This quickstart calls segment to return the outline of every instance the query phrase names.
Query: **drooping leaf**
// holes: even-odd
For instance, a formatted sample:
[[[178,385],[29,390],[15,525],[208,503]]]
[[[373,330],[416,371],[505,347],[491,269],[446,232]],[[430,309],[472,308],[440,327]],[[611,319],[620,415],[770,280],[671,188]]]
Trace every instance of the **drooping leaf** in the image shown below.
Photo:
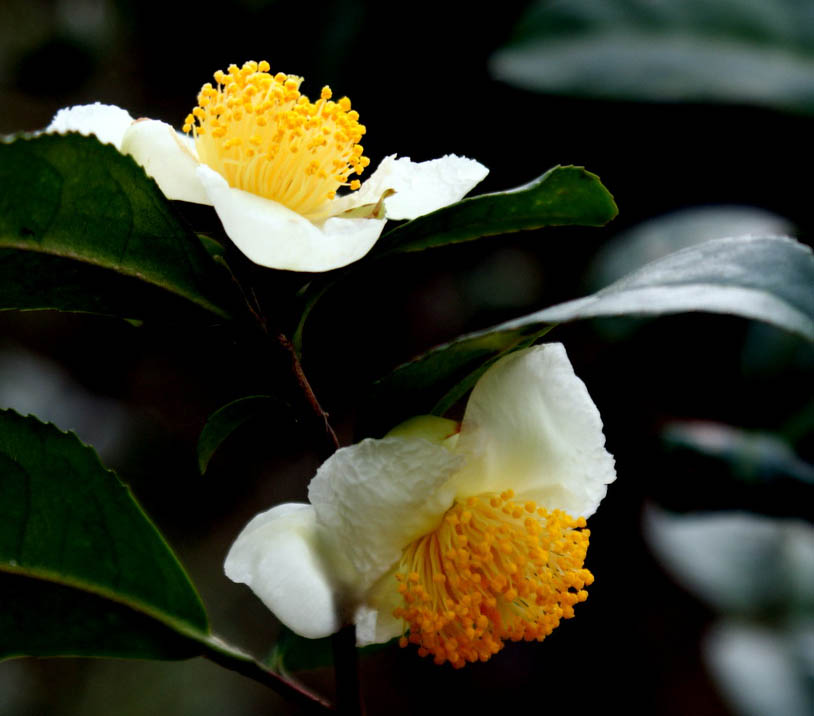
[[[205,611],[189,579],[160,534],[116,476],[102,466],[94,451],[72,435],[31,417],[23,417],[9,410],[0,412],[0,659],[18,656],[89,655],[148,658],[183,658],[204,652],[199,640],[208,638],[209,630]]]
[[[528,184],[506,191],[472,197],[408,222],[385,234],[375,248],[373,254],[419,251],[429,248],[468,241],[483,237],[550,226],[578,225],[583,226],[603,226],[619,213],[612,196],[602,184],[598,177],[581,167],[559,166],[551,169]]]
[[[814,6],[797,0],[715,0],[605,0],[599,3],[592,0],[538,0],[519,24],[511,43],[492,57],[492,72],[497,78],[531,90],[589,97],[655,101],[727,102],[765,106],[804,112],[814,112]]]
[[[223,441],[242,425],[254,419],[279,413],[281,408],[281,401],[273,396],[262,395],[244,397],[229,403],[216,411],[210,416],[199,437],[197,448],[199,467],[201,474],[205,472],[210,460]]]
[[[674,253],[644,266],[594,294],[553,306],[470,335],[466,339],[539,325],[606,316],[650,316],[692,311],[721,313],[764,321],[814,341],[814,255],[809,247],[785,237],[744,236],[712,240]]]
[[[682,249],[718,238],[747,235],[792,235],[793,227],[785,218],[756,207],[731,205],[712,205],[682,209],[650,219],[616,235],[600,247],[596,254],[588,273],[588,283],[591,288],[600,289],[650,262]]]
[[[0,143],[0,309],[53,309],[90,312],[141,318],[189,304],[221,317],[228,315],[226,275],[211,259],[201,242],[180,220],[153,180],[129,157],[92,137],[73,134],[22,136]]]

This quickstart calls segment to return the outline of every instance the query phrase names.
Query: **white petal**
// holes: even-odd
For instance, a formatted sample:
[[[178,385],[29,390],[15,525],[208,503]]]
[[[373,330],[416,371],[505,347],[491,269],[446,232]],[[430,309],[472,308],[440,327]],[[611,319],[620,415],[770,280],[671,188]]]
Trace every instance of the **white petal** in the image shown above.
[[[228,553],[224,566],[225,574],[235,582],[247,584],[271,611],[287,626],[300,635],[309,638],[321,638],[337,631],[340,625],[335,595],[335,585],[320,549],[314,509],[309,505],[289,503],[277,506],[253,518],[238,537]]]
[[[399,560],[403,549],[413,540],[437,527],[443,514],[452,504],[453,494],[447,485],[450,477],[462,463],[462,459],[440,446],[421,439],[394,438],[368,439],[338,451],[322,465],[309,486],[309,499],[314,506],[320,526],[329,534],[336,550],[348,556],[357,573],[354,586],[360,594],[366,590]]]
[[[344,266],[364,256],[376,242],[385,224],[385,220],[370,219],[330,218],[320,224],[316,224],[278,203],[244,191],[230,187],[223,177],[208,167],[199,165],[198,175],[228,235],[239,249],[252,261],[262,266],[299,271],[326,271]]]
[[[606,493],[606,485],[615,479],[614,460],[605,449],[601,418],[582,381],[576,376],[561,344],[547,344],[514,353],[497,362],[477,383],[469,400],[456,449],[468,456],[467,466],[455,480],[458,496],[511,489],[549,509],[561,509],[574,516],[590,516]]]
[[[199,163],[194,151],[194,146],[181,139],[178,134],[169,124],[157,120],[141,119],[135,122],[127,129],[122,140],[121,151],[131,155],[157,183],[167,198],[208,205],[212,203],[209,199],[196,173]]]
[[[398,591],[395,576],[396,569],[392,569],[379,579],[366,595],[365,602],[358,607],[354,615],[354,621],[356,628],[357,645],[364,646],[369,644],[386,642],[404,632],[404,621],[393,616],[393,611],[398,607],[404,605],[403,597]]]
[[[385,158],[368,180],[364,182],[359,190],[335,201],[336,213],[361,205],[376,203],[387,189],[393,189],[396,193],[385,200],[387,219],[413,219],[459,201],[488,174],[488,169],[475,160],[454,155],[447,155],[441,158],[417,163],[405,158],[396,159],[395,154]]]
[[[102,143],[109,143],[120,149],[124,133],[133,121],[132,116],[125,110],[116,106],[98,103],[75,106],[61,109],[56,113],[51,122],[44,131],[48,133],[55,133],[78,132],[84,135],[96,135]]]

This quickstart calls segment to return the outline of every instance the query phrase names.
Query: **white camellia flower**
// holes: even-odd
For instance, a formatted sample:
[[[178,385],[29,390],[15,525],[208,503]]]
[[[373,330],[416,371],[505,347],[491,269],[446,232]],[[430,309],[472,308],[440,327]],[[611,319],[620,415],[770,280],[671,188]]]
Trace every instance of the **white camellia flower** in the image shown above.
[[[330,88],[324,87],[316,103],[299,93],[301,78],[281,73],[270,75],[268,62],[250,62],[215,73],[216,86],[206,83],[197,97],[199,103],[185,121],[181,135],[168,124],[157,120],[133,119],[124,109],[99,103],[60,109],[45,131],[93,134],[133,157],[157,183],[168,198],[213,206],[233,242],[252,262],[272,268],[315,272],[339,268],[363,257],[377,241],[387,219],[412,219],[461,200],[489,171],[476,161],[453,155],[418,163],[388,155],[364,184],[350,175],[360,175],[370,163],[359,142],[365,131],[347,97],[333,102]],[[336,196],[340,186],[351,190],[344,196]]]
[[[420,417],[403,424],[382,439],[367,439],[338,451],[321,466],[309,486],[309,504],[282,504],[253,518],[238,537],[225,560],[225,573],[234,581],[247,584],[286,625],[302,636],[318,639],[354,620],[360,644],[386,641],[402,634],[401,645],[418,644],[420,655],[432,654],[436,662],[461,666],[468,661],[487,660],[507,640],[542,640],[562,619],[573,616],[573,606],[588,596],[584,589],[594,578],[583,566],[589,535],[584,519],[594,512],[615,477],[613,457],[605,450],[601,418],[582,381],[574,373],[562,344],[548,344],[513,353],[497,362],[477,381],[460,425],[444,418]]]

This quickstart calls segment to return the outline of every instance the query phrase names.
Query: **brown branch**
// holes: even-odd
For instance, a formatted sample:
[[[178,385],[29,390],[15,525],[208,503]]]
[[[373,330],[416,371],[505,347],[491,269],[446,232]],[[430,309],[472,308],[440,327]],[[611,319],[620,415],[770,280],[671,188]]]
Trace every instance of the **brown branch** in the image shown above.
[[[294,347],[288,337],[280,332],[275,339],[288,354],[292,371],[301,390],[308,404],[315,416],[319,419],[323,426],[325,435],[329,448],[330,455],[341,447],[335,432],[329,422],[328,413],[323,410],[303,370],[301,363]]]

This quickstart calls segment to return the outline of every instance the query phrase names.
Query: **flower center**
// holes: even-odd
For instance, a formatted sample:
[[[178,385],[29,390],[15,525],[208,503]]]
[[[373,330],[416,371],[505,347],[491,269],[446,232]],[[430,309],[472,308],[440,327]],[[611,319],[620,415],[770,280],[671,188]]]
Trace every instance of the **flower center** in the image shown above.
[[[504,640],[542,641],[563,619],[574,617],[573,605],[588,598],[584,587],[593,583],[593,576],[583,565],[589,540],[584,518],[574,519],[558,509],[550,512],[530,501],[522,504],[513,501],[514,493],[509,490],[499,494],[486,494],[455,503],[447,512],[437,530],[414,541],[405,549],[396,578],[405,604],[394,611],[394,616],[404,620],[410,634],[401,638],[400,645],[417,644],[421,655],[433,654],[437,665],[448,661],[456,668],[477,660],[485,661],[502,648]]]
[[[217,87],[206,82],[198,96],[198,104],[185,119],[183,131],[194,135],[199,160],[226,178],[229,185],[275,201],[305,216],[315,213],[327,201],[334,198],[340,186],[359,189],[359,179],[348,181],[351,174],[360,175],[369,162],[359,142],[365,130],[347,97],[332,102],[330,87],[323,87],[319,100],[312,102],[298,91],[303,78],[281,73],[269,74],[269,63],[246,62],[241,68],[231,64],[226,73],[219,70],[213,74]]]

